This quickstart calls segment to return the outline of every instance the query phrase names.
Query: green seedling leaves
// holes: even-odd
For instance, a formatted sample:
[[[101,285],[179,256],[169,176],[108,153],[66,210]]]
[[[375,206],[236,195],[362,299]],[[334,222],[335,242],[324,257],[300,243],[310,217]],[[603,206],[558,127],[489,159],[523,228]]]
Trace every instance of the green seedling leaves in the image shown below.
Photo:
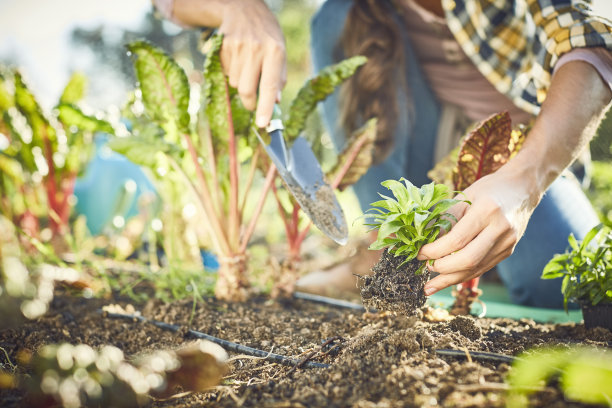
[[[87,78],[82,74],[77,72],[72,75],[62,94],[60,98],[60,104],[75,104],[82,100],[85,95],[87,87]]]
[[[171,58],[158,48],[144,41],[130,43],[127,47],[134,60],[135,71],[139,82],[143,101],[147,114],[165,130],[169,138],[174,142],[178,141],[179,136],[189,132],[190,118],[188,111],[190,89],[187,77],[182,68]]]
[[[542,279],[548,279],[563,278],[561,290],[564,296],[564,304],[567,311],[568,301],[576,301],[589,304],[596,305],[602,302],[612,303],[612,232],[611,228],[602,223],[592,229],[586,234],[581,243],[571,234],[568,238],[569,248],[566,253],[555,255],[544,268],[542,274]]]
[[[569,349],[551,347],[524,353],[515,362],[507,380],[511,388],[508,397],[508,408],[527,406],[527,397],[537,386],[543,386],[553,378],[558,378],[562,389],[568,399],[590,404],[596,404],[609,405],[612,400],[612,392],[610,386],[612,382],[612,355],[608,351],[589,347],[576,347]]]
[[[370,216],[372,220],[369,225],[374,229],[378,229],[377,239],[370,247],[370,249],[378,249],[389,248],[389,252],[406,258],[404,263],[416,257],[422,246],[435,240],[442,230],[448,231],[451,226],[450,220],[455,218],[445,211],[455,204],[464,201],[451,198],[454,192],[444,185],[437,185],[433,182],[418,188],[405,179],[398,180],[386,180],[381,184],[392,191],[394,198],[380,195],[384,199],[371,204],[372,208],[363,216]]]
[[[354,56],[334,65],[325,68],[315,77],[308,81],[300,90],[291,105],[288,114],[288,118],[284,124],[285,128],[284,137],[289,144],[299,136],[305,126],[306,120],[318,103],[328,97],[335,89],[339,85],[354,74],[357,69],[367,61],[367,58],[362,56]]]

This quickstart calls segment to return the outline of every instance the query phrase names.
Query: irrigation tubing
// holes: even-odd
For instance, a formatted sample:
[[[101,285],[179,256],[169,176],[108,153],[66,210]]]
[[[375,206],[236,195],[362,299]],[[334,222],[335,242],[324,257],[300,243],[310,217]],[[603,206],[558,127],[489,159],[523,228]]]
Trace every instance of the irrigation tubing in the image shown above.
[[[482,360],[495,362],[500,363],[512,363],[518,358],[502,354],[495,353],[474,351],[451,349],[436,349],[435,352],[440,355],[467,359],[468,356],[475,360]]]
[[[294,292],[293,296],[297,299],[305,300],[329,305],[338,307],[351,309],[359,311],[366,311],[365,307],[357,303],[339,299],[317,295],[301,292]]]
[[[197,331],[189,329],[186,334],[199,339],[204,339],[215,343],[221,346],[228,351],[259,357],[263,359],[284,365],[294,367],[298,366],[306,368],[329,368],[328,364],[309,361],[305,362],[285,356],[265,351],[242,345],[222,339]],[[148,319],[142,316],[117,313],[113,313],[102,311],[102,315],[112,318],[122,318],[151,324],[162,329],[177,332],[182,328],[177,325],[162,322]]]

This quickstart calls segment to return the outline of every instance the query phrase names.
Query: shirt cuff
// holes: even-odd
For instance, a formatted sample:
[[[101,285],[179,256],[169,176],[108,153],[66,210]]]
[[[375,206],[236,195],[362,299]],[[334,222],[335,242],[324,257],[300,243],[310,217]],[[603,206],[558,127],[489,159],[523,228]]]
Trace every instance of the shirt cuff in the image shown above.
[[[612,52],[602,47],[593,47],[589,48],[575,48],[560,57],[554,69],[557,70],[562,66],[571,61],[581,61],[589,63],[595,68],[611,90],[612,90]]]

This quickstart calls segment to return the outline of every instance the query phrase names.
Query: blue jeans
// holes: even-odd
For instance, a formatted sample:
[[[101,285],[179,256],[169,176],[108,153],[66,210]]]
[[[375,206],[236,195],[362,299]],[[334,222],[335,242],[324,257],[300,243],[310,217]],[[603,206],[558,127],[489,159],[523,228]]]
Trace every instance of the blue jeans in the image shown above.
[[[579,240],[600,221],[581,188],[572,180],[559,178],[552,184],[532,216],[524,236],[517,245],[513,254],[496,267],[514,303],[523,305],[552,308],[562,308],[561,280],[541,280],[540,276],[544,266],[555,254],[564,252],[568,246],[567,237],[572,232]],[[433,154],[440,116],[440,106],[423,75],[406,33],[401,31],[406,65],[405,78],[409,95],[400,92],[397,102],[400,112],[409,112],[409,115],[400,115],[394,134],[394,147],[391,154],[381,163],[373,167],[353,186],[362,209],[367,209],[370,203],[379,199],[378,193],[388,194],[386,189],[379,184],[384,180],[405,177],[417,186],[430,182],[426,174],[433,166]],[[311,50],[315,72],[338,61],[337,44],[343,30],[345,20],[353,0],[327,0],[313,18],[311,26]],[[346,137],[339,123],[339,110],[338,91],[322,103],[322,118],[338,151],[345,145]]]

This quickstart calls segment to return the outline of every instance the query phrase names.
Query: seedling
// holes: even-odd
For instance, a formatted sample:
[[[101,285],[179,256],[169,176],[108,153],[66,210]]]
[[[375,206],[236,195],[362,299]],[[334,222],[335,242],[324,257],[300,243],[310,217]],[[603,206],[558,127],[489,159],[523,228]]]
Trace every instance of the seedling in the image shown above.
[[[83,98],[87,81],[81,74],[75,74],[68,83],[50,116],[44,112],[18,71],[12,71],[0,77],[0,131],[8,140],[8,147],[0,151],[0,190],[2,194],[0,210],[4,215],[13,220],[31,237],[37,237],[42,221],[47,223],[55,238],[68,232],[68,221],[71,214],[73,189],[76,177],[89,159],[90,147],[93,134],[98,131],[112,133],[113,129],[109,123],[94,116],[85,114],[76,104]],[[44,188],[44,195],[38,191]]]
[[[402,177],[400,180],[387,180],[381,184],[391,190],[394,198],[381,195],[383,199],[371,204],[372,208],[363,215],[372,218],[367,224],[378,232],[376,241],[371,244],[370,249],[377,250],[385,249],[380,260],[373,268],[374,275],[361,278],[361,295],[366,307],[374,307],[380,310],[389,310],[412,314],[426,302],[423,287],[429,277],[425,262],[415,259],[422,246],[435,240],[442,231],[448,232],[456,218],[446,211],[455,204],[470,201],[451,198],[456,193],[443,184],[430,183],[418,188]]]
[[[542,279],[548,279],[563,278],[561,289],[564,297],[564,306],[567,311],[568,301],[575,301],[579,303],[593,306],[603,303],[612,303],[612,228],[603,224],[599,224],[587,233],[582,242],[578,242],[572,233],[568,238],[570,249],[566,253],[555,255],[545,267],[542,273]]]

